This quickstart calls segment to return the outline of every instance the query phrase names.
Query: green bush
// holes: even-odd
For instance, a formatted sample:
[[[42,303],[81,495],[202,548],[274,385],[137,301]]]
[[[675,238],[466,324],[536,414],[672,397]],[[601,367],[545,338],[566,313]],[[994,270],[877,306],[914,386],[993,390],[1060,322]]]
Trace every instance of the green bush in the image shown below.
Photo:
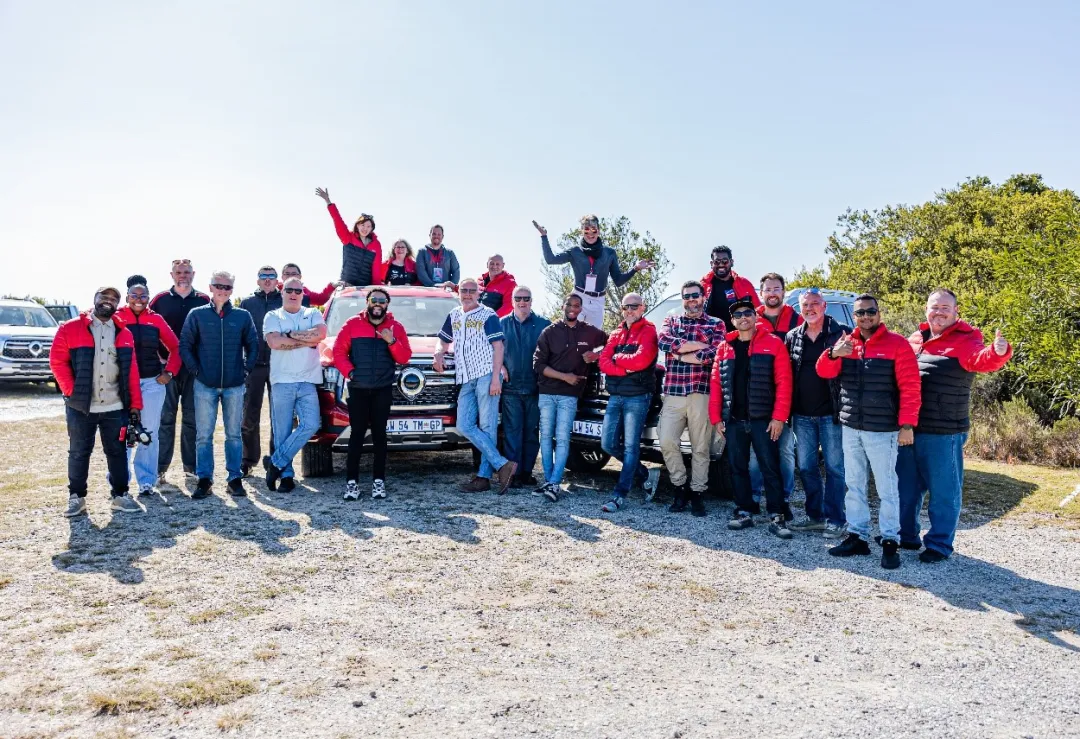
[[[1007,402],[973,406],[972,425],[966,451],[973,456],[1012,463],[1021,462],[1068,467],[1080,467],[1080,419],[1069,417],[1059,420],[1051,427],[1045,426],[1025,398],[1017,397]]]

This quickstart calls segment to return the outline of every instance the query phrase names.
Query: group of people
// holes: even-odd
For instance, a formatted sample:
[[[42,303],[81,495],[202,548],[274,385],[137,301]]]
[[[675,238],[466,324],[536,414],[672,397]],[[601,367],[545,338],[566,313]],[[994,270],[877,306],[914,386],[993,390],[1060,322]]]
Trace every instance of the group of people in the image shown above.
[[[230,495],[247,495],[242,481],[261,460],[269,490],[295,489],[292,461],[321,425],[317,386],[323,379],[318,346],[327,330],[319,307],[342,285],[365,286],[366,309],[346,321],[333,342],[333,363],[349,384],[350,437],[344,499],[360,498],[359,463],[368,432],[373,450],[371,497],[386,497],[386,428],[397,370],[413,356],[407,332],[392,316],[390,292],[382,284],[454,288],[460,300],[440,330],[433,368],[444,372],[447,352],[453,347],[458,429],[480,453],[480,469],[459,487],[467,493],[526,486],[555,503],[560,499],[574,419],[592,365],[603,375],[608,396],[600,446],[623,465],[604,513],[619,512],[635,484],[655,496],[661,471],[641,464],[640,440],[656,387],[656,367],[664,354],[659,444],[675,496],[669,510],[703,516],[713,447],[723,443],[722,467],[730,474],[735,505],[728,529],[750,529],[764,499],[771,533],[785,540],[800,530],[842,541],[828,551],[835,556],[869,555],[871,522],[867,488],[872,473],[880,500],[879,523],[882,567],[899,567],[899,548],[919,550],[922,562],[938,562],[950,556],[959,515],[972,377],[1004,367],[1013,349],[999,332],[988,347],[977,329],[959,319],[955,294],[943,287],[928,295],[925,324],[907,339],[885,328],[875,296],[863,294],[854,300],[855,331],[827,316],[825,294],[813,287],[800,293],[798,313],[784,303],[785,283],[781,274],[767,273],[757,286],[735,272],[731,248],[714,247],[708,274],[681,286],[682,314],[667,316],[659,328],[644,317],[650,307],[638,292],[624,295],[620,307],[622,319],[609,335],[601,329],[608,281],[621,286],[653,263],[643,260],[624,273],[614,250],[601,242],[596,215],[582,218],[580,244],[554,254],[545,229],[535,222],[547,263],[572,265],[575,285],[553,322],[533,312],[531,289],[516,282],[495,254],[482,278],[460,278],[458,260],[442,243],[443,227],[431,228],[431,242],[415,260],[407,243],[400,239],[382,263],[372,216],[363,214],[349,231],[327,192],[321,188],[345,251],[340,281],[316,292],[305,287],[297,264],[259,268],[256,292],[233,305],[234,275],[214,271],[207,294],[193,289],[194,271],[189,259],[172,261],[173,287],[152,297],[141,274],[129,278],[125,297],[113,286],[96,290],[93,309],[60,326],[49,361],[65,400],[69,435],[69,517],[85,513],[88,470],[95,434],[101,434],[115,511],[142,510],[128,493],[131,464],[140,495],[152,495],[172,460],[178,411],[182,411],[181,454],[184,471],[196,479],[193,499],[211,495],[214,471],[213,437],[219,406],[224,420],[227,487]],[[261,456],[259,420],[265,390],[271,404],[270,454]],[[797,467],[806,494],[805,515],[796,520],[789,504]],[[930,529],[923,537],[919,515],[928,492]],[[688,434],[692,461],[687,471],[680,441]],[[133,444],[127,435],[147,433],[150,443]],[[544,479],[532,476],[539,455]],[[500,411],[504,444],[497,444]]]

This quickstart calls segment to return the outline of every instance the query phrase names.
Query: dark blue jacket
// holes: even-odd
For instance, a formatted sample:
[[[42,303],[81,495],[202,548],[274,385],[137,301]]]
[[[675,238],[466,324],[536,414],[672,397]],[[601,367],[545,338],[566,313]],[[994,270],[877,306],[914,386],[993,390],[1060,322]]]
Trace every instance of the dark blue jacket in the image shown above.
[[[540,334],[550,324],[549,320],[534,313],[522,323],[511,313],[500,320],[505,339],[504,363],[510,380],[503,385],[503,392],[521,395],[531,395],[538,394],[537,376],[533,368],[533,357]]]
[[[256,365],[259,357],[260,340],[250,313],[243,309],[233,307],[231,303],[226,303],[220,316],[211,303],[191,310],[185,320],[181,334],[180,351],[184,366],[205,386],[216,388],[229,388],[243,385],[247,375]]]

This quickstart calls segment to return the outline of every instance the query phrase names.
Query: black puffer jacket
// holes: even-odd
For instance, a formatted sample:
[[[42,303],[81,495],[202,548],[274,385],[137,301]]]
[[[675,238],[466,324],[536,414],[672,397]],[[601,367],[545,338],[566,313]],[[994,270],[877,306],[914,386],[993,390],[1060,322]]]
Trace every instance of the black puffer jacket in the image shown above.
[[[807,325],[803,323],[788,331],[784,341],[792,363],[793,375],[792,407],[796,407],[798,394],[798,380],[803,358],[803,346]],[[851,333],[851,328],[836,321],[831,316],[826,316],[822,330],[825,336],[825,348],[826,352],[837,342],[844,333]],[[834,423],[839,423],[840,395],[840,380],[836,378],[828,381],[832,397]]]

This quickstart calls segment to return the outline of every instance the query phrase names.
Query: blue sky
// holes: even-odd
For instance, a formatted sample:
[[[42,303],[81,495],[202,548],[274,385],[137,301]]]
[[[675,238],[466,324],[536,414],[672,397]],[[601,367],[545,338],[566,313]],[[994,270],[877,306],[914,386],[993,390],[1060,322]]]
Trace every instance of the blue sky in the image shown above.
[[[541,287],[540,254],[533,217],[557,234],[572,227],[583,212],[625,216],[660,239],[677,265],[671,283],[703,274],[713,244],[733,246],[739,272],[752,277],[824,262],[826,239],[843,210],[922,201],[969,176],[1040,172],[1053,187],[1080,188],[1079,3],[908,2],[729,3],[266,2],[98,3],[0,0],[0,240],[7,268],[0,273],[0,292],[37,293],[89,304],[95,286],[142,272],[155,290],[168,287],[168,262],[177,255],[192,258],[203,290],[213,267],[236,271],[242,294],[252,290],[259,264],[298,261],[312,284],[337,277],[341,251],[315,186],[327,186],[348,220],[363,210],[374,214],[384,246],[403,236],[420,247],[431,223],[440,222],[466,273],[479,274],[488,255],[498,250],[521,282]]]

